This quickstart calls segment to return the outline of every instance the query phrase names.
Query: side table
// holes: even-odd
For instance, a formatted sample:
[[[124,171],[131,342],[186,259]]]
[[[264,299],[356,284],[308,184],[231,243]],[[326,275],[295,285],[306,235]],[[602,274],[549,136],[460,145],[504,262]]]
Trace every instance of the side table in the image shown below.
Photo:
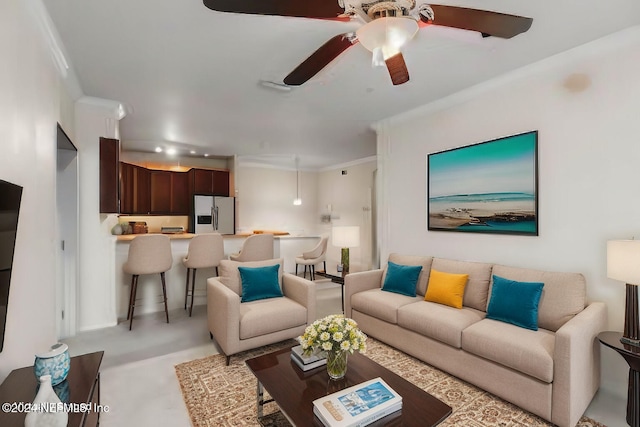
[[[89,409],[83,412],[69,412],[68,421],[68,427],[91,427],[99,425],[99,418],[101,409],[100,402],[100,374],[99,370],[104,352],[100,351],[70,358],[70,369],[66,381],[68,385],[69,398],[66,403],[73,404],[86,404]],[[32,366],[13,370],[0,386],[0,403],[32,403],[35,397],[38,384]],[[25,412],[10,412],[0,411],[0,427],[24,427]]]
[[[640,348],[619,342],[623,333],[609,331],[598,334],[599,341],[604,345],[616,351],[625,359],[629,366],[628,392],[627,401],[627,408],[626,421],[632,427],[640,427]]]
[[[344,313],[344,280],[345,276],[350,273],[344,272],[338,272],[334,274],[328,273],[325,271],[318,271],[314,274],[330,279],[334,283],[341,284],[341,293],[342,297],[341,298],[342,310]]]

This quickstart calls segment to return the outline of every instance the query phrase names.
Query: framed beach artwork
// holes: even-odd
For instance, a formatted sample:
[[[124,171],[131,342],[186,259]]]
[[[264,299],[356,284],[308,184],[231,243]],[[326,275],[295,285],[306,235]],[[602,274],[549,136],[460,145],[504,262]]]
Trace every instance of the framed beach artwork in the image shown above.
[[[538,204],[537,149],[538,135],[537,130],[427,155],[427,230],[523,235],[538,236]]]

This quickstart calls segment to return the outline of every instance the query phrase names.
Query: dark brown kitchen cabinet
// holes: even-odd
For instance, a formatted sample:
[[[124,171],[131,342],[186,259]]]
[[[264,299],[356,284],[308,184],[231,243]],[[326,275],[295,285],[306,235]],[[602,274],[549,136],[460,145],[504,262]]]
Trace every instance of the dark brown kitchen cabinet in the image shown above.
[[[188,172],[181,172],[150,170],[151,182],[151,214],[158,214],[188,215],[190,202]]]
[[[190,170],[192,182],[193,194],[213,195],[222,196],[229,196],[229,172],[227,171],[196,169],[195,168]]]
[[[229,196],[229,171],[222,171],[214,170],[213,173],[213,195],[220,196]]]
[[[99,172],[100,184],[99,182],[100,193],[99,198],[100,202],[100,213],[119,213],[119,162],[120,144],[118,140],[101,137],[99,141],[100,146],[99,149]]]
[[[189,177],[188,172],[171,172],[171,214],[189,215],[191,199],[189,192]]]
[[[151,214],[166,214],[171,213],[171,176],[172,172],[168,171],[161,171],[153,170],[150,172],[151,176]]]
[[[120,212],[124,214],[149,214],[151,210],[150,181],[150,175],[151,171],[143,167],[138,166],[126,163],[120,163],[121,184],[121,189]]]

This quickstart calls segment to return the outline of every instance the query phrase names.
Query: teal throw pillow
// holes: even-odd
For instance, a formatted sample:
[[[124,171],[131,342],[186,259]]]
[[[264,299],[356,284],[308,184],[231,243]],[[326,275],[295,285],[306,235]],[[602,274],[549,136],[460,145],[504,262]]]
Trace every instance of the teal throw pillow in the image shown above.
[[[490,300],[487,310],[486,318],[513,324],[520,327],[533,330],[538,330],[538,307],[544,283],[538,282],[520,282],[507,279],[493,275],[493,282]]]
[[[400,265],[389,261],[387,267],[386,275],[382,290],[414,297],[416,296],[416,290],[419,276],[423,266],[416,266]]]
[[[283,295],[279,285],[278,277],[278,273],[280,265],[276,265],[263,267],[238,267],[241,278],[242,290],[241,302],[247,302],[270,298],[282,297]]]

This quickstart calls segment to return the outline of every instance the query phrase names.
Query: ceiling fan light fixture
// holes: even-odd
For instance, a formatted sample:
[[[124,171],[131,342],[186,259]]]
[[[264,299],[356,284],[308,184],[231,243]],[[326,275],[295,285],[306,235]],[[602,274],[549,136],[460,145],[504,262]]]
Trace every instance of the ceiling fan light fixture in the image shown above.
[[[381,17],[370,22],[359,28],[356,32],[357,37],[360,43],[368,50],[374,53],[374,65],[380,58],[380,51],[382,56],[383,61],[399,53],[404,45],[415,36],[419,28],[416,20],[410,17]]]

